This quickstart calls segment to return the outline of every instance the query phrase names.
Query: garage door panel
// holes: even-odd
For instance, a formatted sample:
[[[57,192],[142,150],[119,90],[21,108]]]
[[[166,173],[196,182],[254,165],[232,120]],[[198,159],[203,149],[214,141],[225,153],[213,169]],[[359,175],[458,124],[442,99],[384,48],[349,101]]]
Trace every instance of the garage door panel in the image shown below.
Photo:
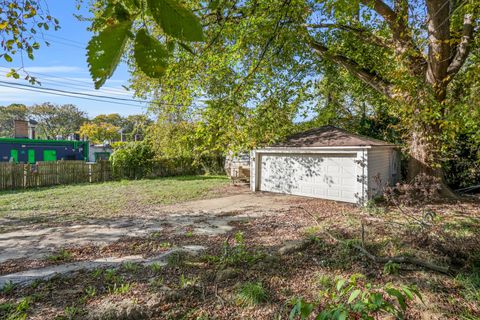
[[[290,154],[286,155],[276,154],[274,155],[261,155],[259,173],[259,189],[262,191],[268,191],[323,198],[344,201],[355,202],[356,182],[354,155],[330,155],[326,156],[318,155],[300,155]]]

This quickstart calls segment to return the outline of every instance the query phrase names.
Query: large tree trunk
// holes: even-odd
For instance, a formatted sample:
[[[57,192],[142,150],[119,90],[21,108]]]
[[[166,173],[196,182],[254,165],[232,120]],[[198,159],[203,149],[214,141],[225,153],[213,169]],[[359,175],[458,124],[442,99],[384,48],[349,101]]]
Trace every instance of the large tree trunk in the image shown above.
[[[418,175],[423,174],[437,178],[440,185],[440,193],[443,197],[452,198],[456,198],[456,196],[449,187],[446,182],[444,172],[441,165],[440,152],[440,143],[438,139],[441,130],[436,126],[415,123],[410,131],[409,152],[409,160],[408,165],[407,180],[411,181]]]

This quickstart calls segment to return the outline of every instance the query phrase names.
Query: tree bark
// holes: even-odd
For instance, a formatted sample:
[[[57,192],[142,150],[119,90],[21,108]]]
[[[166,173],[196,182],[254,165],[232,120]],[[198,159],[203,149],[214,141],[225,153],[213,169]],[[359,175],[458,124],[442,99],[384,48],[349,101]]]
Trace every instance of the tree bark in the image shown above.
[[[440,155],[441,130],[437,118],[432,116],[430,120],[426,120],[421,116],[432,112],[423,109],[433,103],[439,108],[438,112],[445,116],[447,112],[445,102],[447,95],[448,84],[464,64],[469,54],[471,44],[476,35],[472,13],[466,13],[464,17],[463,30],[457,30],[461,35],[456,46],[451,44],[457,40],[451,32],[451,21],[454,11],[460,7],[459,3],[449,0],[426,0],[427,18],[427,37],[428,49],[426,53],[415,39],[409,20],[408,1],[404,0],[393,0],[393,7],[384,0],[359,0],[365,7],[374,11],[382,17],[391,32],[391,37],[386,39],[380,38],[375,34],[358,25],[358,21],[352,26],[333,22],[305,25],[305,28],[330,28],[343,30],[364,38],[373,45],[391,49],[393,55],[408,67],[409,74],[424,83],[427,95],[433,97],[433,101],[419,101],[418,91],[407,92],[395,86],[395,82],[372,70],[367,69],[355,59],[331,49],[313,37],[308,37],[308,44],[320,58],[328,59],[334,63],[343,67],[360,80],[378,92],[393,100],[401,103],[405,103],[412,108],[412,117],[409,121],[409,151],[410,159],[408,167],[408,181],[412,179],[421,173],[438,178],[441,186],[441,194],[446,197],[456,197],[446,183],[444,173],[441,166]]]
[[[435,143],[432,139],[432,132],[427,132],[430,131],[419,123],[416,123],[410,132],[409,151],[408,175],[406,179],[410,181],[420,174],[426,174],[430,176],[438,176],[438,169],[435,168],[433,164],[438,157]]]
[[[408,172],[407,181],[411,181],[420,174],[423,174],[437,178],[440,186],[440,195],[445,198],[454,199],[457,197],[448,185],[446,181],[444,171],[441,165],[440,148],[440,142],[438,138],[440,135],[441,131],[439,127],[434,125],[427,125],[415,122],[410,133],[409,150]]]

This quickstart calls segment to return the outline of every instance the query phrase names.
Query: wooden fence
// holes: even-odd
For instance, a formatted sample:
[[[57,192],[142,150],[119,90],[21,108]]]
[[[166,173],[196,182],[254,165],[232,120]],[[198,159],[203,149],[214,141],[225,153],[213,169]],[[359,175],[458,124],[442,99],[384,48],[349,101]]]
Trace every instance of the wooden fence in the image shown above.
[[[88,163],[80,161],[39,162],[36,164],[20,164],[0,162],[0,190],[9,190],[26,188],[83,183],[92,183],[109,181],[121,179],[130,179],[153,178],[183,175],[192,175],[208,173],[215,174],[224,174],[224,161],[223,157],[211,157],[194,160],[189,158],[171,158],[152,161],[143,167],[134,166],[133,168],[113,168],[111,162],[107,161],[100,161],[96,163]]]
[[[27,188],[81,183],[96,182],[102,182],[112,180],[112,170],[110,162],[87,163],[83,161],[59,161],[57,162],[39,162],[36,164],[30,164],[0,163],[0,190]]]

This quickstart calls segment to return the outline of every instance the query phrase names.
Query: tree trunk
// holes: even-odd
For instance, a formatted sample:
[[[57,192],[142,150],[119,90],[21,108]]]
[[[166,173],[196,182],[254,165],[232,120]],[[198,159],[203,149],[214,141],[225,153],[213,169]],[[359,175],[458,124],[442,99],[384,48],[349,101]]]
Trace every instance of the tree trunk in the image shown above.
[[[413,124],[410,134],[409,149],[409,156],[407,180],[411,181],[420,174],[423,174],[437,178],[440,184],[440,195],[447,198],[456,198],[456,196],[449,187],[446,182],[444,172],[441,165],[439,152],[440,148],[440,142],[437,140],[440,135],[440,129],[436,126],[421,124]]]

